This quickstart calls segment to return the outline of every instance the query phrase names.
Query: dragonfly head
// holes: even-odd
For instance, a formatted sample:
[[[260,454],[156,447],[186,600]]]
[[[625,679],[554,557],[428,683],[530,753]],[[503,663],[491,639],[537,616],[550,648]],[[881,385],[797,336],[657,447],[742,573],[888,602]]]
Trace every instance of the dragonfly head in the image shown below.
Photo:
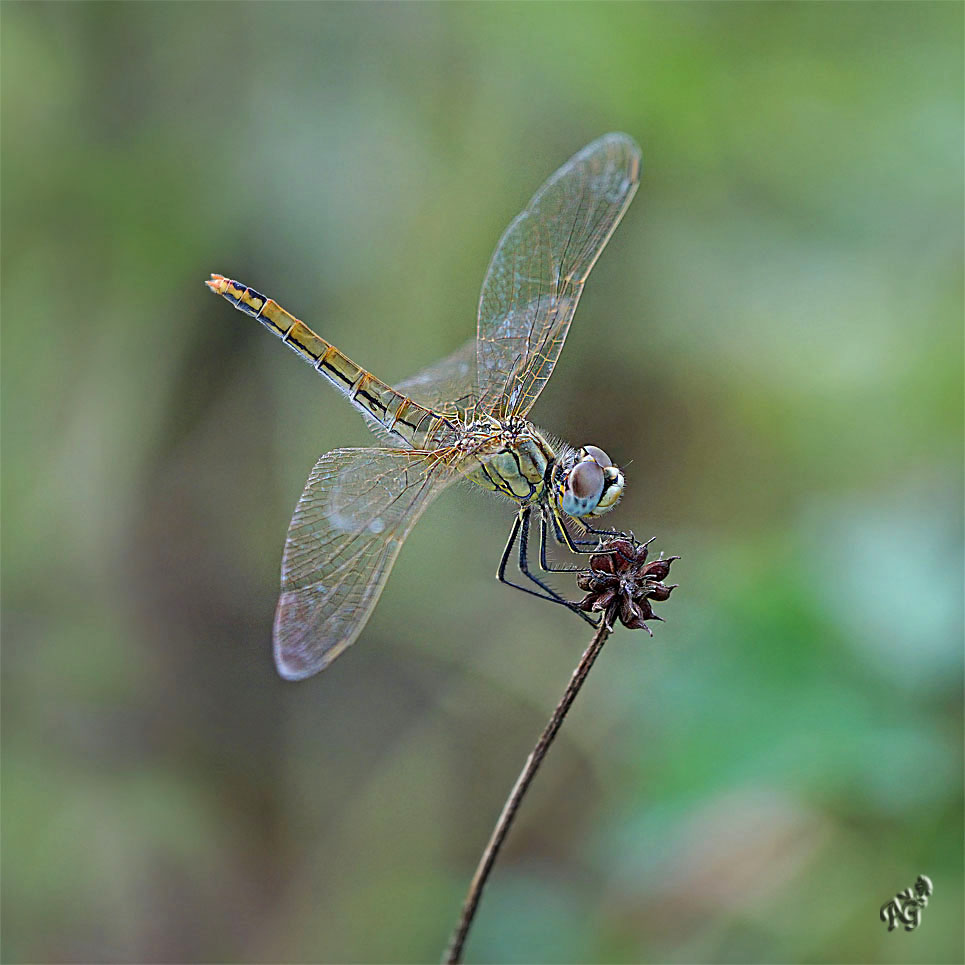
[[[572,459],[563,464],[559,473],[556,491],[558,503],[563,512],[574,517],[600,516],[612,509],[617,503],[622,495],[624,487],[624,477],[622,471],[615,466],[604,451],[592,445],[582,448],[573,454]]]

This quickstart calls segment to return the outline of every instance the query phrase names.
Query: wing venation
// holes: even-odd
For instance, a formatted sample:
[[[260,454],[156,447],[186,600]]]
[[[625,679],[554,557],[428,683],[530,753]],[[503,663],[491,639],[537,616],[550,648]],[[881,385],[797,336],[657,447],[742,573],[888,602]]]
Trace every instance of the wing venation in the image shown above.
[[[444,451],[429,452],[398,449],[339,449],[322,455],[313,469],[291,521],[282,563],[282,592],[277,606],[274,628],[274,653],[279,674],[288,679],[301,679],[320,671],[356,640],[377,602],[403,541],[430,501],[454,479]]]
[[[419,404],[442,414],[460,414],[471,407],[475,398],[476,376],[476,339],[472,338],[446,357],[428,366],[415,375],[396,384],[395,388]]]
[[[637,144],[626,134],[608,134],[591,143],[567,162],[537,192],[522,213],[508,227],[494,253],[481,290],[477,330],[477,385],[481,404],[501,417],[527,414],[549,377],[561,350],[587,277],[630,202],[638,186],[641,158]]]

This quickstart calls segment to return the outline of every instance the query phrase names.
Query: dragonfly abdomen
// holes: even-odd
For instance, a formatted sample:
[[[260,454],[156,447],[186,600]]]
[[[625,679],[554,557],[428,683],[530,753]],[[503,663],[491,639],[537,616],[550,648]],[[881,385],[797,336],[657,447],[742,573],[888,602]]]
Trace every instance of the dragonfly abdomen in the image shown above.
[[[206,283],[211,290],[221,295],[238,309],[255,318],[310,364],[369,418],[412,449],[432,448],[446,443],[453,430],[446,419],[418,404],[372,375],[273,300],[238,282],[219,275],[213,275]]]
[[[450,444],[454,440],[455,429],[445,418],[418,404],[363,369],[361,376],[348,393],[350,399],[366,416],[391,433],[405,441],[412,449],[428,449]],[[328,364],[339,365],[342,360],[354,364],[335,348],[331,346],[331,357]]]

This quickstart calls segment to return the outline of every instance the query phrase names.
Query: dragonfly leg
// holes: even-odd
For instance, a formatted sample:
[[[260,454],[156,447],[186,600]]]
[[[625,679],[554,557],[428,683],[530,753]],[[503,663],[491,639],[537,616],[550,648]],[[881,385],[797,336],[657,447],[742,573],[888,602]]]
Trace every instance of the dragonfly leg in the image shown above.
[[[564,573],[581,572],[585,570],[585,566],[563,566],[551,565],[547,558],[547,546],[549,542],[547,516],[545,511],[541,514],[540,527],[540,566],[543,571],[548,572],[560,572]],[[564,545],[560,539],[556,536],[556,542]]]
[[[509,580],[506,576],[506,569],[516,543],[520,536],[522,529],[522,521],[525,509],[515,519],[500,561],[496,576],[498,581],[506,585],[542,599],[549,599],[553,602],[562,602],[554,596],[548,596],[544,593],[537,592],[527,587],[521,586]]]
[[[571,609],[592,626],[599,626],[598,621],[594,620],[572,602],[563,597],[530,571],[528,556],[531,510],[527,507],[520,515],[519,554],[518,565],[521,573],[545,592],[549,598]],[[541,538],[541,566],[545,553],[544,542]],[[548,572],[554,572],[543,565],[542,568]]]
[[[607,529],[597,529],[583,522],[584,529],[594,536],[601,539],[623,538],[635,543],[634,533]]]
[[[567,528],[564,522],[554,510],[550,509],[553,527],[553,534],[555,541],[575,554],[594,555],[619,554],[630,563],[629,558],[619,549],[601,550],[601,546],[605,539],[619,538],[628,539],[631,543],[637,544],[633,535],[613,530],[597,530],[584,524],[589,532],[596,534],[596,539],[584,539],[574,538]]]
[[[550,508],[550,512],[553,525],[553,533],[555,541],[566,548],[571,552],[584,555],[593,555],[600,552],[600,546],[604,538],[622,537],[626,538],[626,534],[616,531],[593,530],[590,526],[585,528],[590,532],[596,534],[596,538],[584,539],[572,536],[565,523],[554,509]]]
[[[553,528],[553,535],[556,542],[575,554],[591,555],[597,552],[600,544],[599,539],[583,540],[574,538],[556,512],[551,508],[549,512],[551,516]]]
[[[516,518],[502,555],[497,573],[497,581],[538,598],[565,606],[577,613],[593,626],[598,626],[587,614],[577,609],[573,603],[567,600],[528,571],[528,545],[530,508],[526,507],[522,509]],[[520,572],[541,589],[539,591],[514,583],[505,576],[508,561],[518,540],[519,550],[518,563]]]

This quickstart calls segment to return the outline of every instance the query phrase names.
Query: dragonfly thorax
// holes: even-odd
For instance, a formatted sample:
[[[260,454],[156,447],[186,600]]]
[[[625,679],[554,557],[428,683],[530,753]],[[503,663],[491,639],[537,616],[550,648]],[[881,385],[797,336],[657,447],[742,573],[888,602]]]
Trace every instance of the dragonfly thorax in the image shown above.
[[[471,481],[523,505],[539,501],[545,493],[546,482],[557,459],[557,450],[529,421],[516,417],[502,421],[489,415],[467,423],[456,446],[471,457],[470,471],[464,473]]]

